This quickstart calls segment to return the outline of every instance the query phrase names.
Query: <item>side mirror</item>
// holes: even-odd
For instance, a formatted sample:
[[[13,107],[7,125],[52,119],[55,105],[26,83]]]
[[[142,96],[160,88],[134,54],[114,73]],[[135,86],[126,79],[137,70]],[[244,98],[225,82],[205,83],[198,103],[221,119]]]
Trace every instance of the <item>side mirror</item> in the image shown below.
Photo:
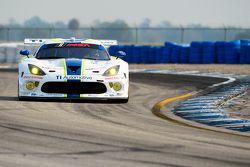
[[[119,57],[123,57],[126,56],[126,53],[123,51],[118,51],[116,55],[117,55],[117,60]]]
[[[25,56],[29,56],[29,54],[30,54],[28,50],[22,50],[21,49],[20,54]]]

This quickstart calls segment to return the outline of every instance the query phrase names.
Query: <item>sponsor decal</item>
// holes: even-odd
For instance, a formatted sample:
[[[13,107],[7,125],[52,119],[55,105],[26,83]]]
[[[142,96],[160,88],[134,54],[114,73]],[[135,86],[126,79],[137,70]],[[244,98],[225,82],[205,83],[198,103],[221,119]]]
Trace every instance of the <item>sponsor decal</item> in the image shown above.
[[[124,79],[124,77],[122,76],[116,76],[112,77],[105,77],[105,80],[115,80],[118,79],[116,80],[120,79]]]
[[[61,79],[66,80],[91,80],[94,78],[87,76],[76,75],[72,75],[62,76],[58,75],[57,77],[56,75],[56,79],[60,79],[61,81]]]
[[[90,45],[89,44],[79,43],[69,43],[71,44],[67,44],[66,47],[88,47],[89,49]]]
[[[51,67],[43,66],[40,68],[45,69],[52,70],[61,69],[63,67]]]
[[[35,93],[31,93],[31,96],[36,96],[38,94]]]
[[[94,70],[94,68],[87,68],[84,70]]]
[[[39,76],[23,76],[24,79],[43,79],[43,77]]]
[[[60,43],[57,47],[63,47],[64,43]]]

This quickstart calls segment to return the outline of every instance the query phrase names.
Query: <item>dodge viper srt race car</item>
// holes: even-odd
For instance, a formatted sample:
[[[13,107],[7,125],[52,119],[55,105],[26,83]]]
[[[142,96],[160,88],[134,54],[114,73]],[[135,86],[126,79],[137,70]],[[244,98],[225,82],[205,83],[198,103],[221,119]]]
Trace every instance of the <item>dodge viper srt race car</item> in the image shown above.
[[[20,61],[19,65],[18,90],[18,97],[20,100],[27,99],[41,98],[50,99],[84,99],[111,100],[117,102],[125,103],[128,102],[129,94],[128,96],[129,82],[128,63],[119,58],[119,56],[125,56],[124,52],[118,51],[116,57],[108,55],[107,47],[118,43],[114,40],[95,40],[91,39],[85,40],[81,40],[72,38],[70,39],[25,39],[24,43],[26,44],[39,45],[39,49],[33,55],[29,55],[29,50],[21,50],[20,53],[23,57]]]

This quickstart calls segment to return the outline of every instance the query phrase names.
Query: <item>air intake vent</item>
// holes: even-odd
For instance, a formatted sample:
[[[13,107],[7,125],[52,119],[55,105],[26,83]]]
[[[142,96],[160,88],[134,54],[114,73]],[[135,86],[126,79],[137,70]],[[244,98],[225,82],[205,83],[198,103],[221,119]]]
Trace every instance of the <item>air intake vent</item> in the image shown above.
[[[68,67],[71,71],[75,73],[80,67],[81,66],[68,66]]]
[[[101,94],[106,92],[107,90],[106,86],[102,83],[96,82],[47,82],[42,85],[41,91],[45,93],[61,93],[65,94],[69,93],[80,94]]]

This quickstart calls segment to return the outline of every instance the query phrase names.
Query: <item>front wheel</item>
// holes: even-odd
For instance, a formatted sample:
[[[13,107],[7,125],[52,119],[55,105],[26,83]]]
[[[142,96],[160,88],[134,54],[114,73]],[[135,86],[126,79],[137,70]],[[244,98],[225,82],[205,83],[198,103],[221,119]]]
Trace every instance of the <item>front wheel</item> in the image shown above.
[[[128,103],[129,99],[129,98],[125,99],[117,99],[113,101],[116,103]]]

